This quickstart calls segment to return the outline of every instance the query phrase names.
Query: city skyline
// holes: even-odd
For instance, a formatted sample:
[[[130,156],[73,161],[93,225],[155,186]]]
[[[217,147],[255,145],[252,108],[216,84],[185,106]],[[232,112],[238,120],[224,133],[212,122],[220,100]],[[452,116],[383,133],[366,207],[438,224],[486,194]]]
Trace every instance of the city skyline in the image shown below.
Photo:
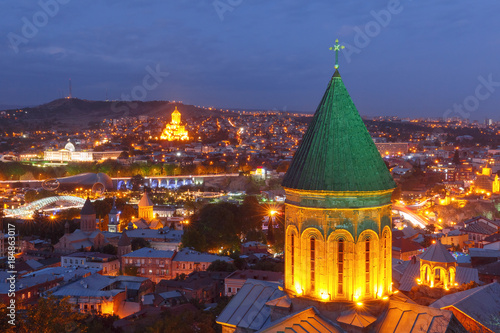
[[[5,39],[0,58],[4,69],[0,105],[37,105],[68,95],[68,79],[72,79],[74,97],[95,100],[136,98],[142,100],[180,100],[187,104],[221,107],[313,112],[325,82],[334,72],[334,53],[328,50],[338,38],[346,47],[339,56],[340,72],[347,77],[346,83],[361,114],[376,116],[468,117],[472,120],[498,119],[496,105],[500,100],[497,90],[500,83],[500,74],[495,62],[500,43],[494,35],[486,33],[499,27],[493,15],[498,4],[492,1],[478,4],[439,4],[407,1],[337,4],[291,1],[280,4],[269,4],[264,2],[224,1],[167,4],[134,2],[82,3],[55,0],[37,3],[18,2],[5,8],[6,18],[0,25]],[[144,80],[148,74],[153,77],[144,86]]]

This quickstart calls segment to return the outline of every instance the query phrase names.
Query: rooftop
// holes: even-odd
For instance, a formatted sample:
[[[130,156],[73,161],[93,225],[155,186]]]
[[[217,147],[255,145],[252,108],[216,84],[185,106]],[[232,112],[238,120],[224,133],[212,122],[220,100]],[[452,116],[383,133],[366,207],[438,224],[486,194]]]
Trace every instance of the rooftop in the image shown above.
[[[220,260],[230,262],[233,260],[229,257],[216,255],[217,254],[203,253],[187,248],[185,248],[177,252],[173,261],[199,262],[203,262],[212,263],[213,261]]]
[[[420,259],[425,260],[432,262],[447,263],[451,263],[456,262],[455,258],[453,257],[441,242],[438,239],[435,243],[428,247],[425,251],[420,257]]]
[[[282,185],[286,188],[317,191],[379,191],[392,189],[396,187],[395,183],[387,167],[374,143],[345,86],[337,69],[329,83],[320,103],[285,176]]]
[[[123,255],[123,257],[128,258],[172,258],[174,255],[174,251],[166,250],[158,250],[146,247],[139,249],[130,253]]]

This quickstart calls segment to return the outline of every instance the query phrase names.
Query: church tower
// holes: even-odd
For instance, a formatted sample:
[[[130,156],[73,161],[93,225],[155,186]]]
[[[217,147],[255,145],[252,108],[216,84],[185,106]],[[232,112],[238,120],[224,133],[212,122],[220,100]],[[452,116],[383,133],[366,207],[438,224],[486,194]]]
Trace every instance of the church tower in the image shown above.
[[[396,186],[388,169],[373,141],[345,87],[337,68],[332,78],[285,176],[282,184],[286,192],[285,212],[286,228],[285,251],[285,289],[289,294],[324,301],[356,301],[380,299],[391,293],[392,272],[391,263],[391,193]]]
[[[138,205],[138,217],[143,219],[147,221],[149,221],[153,219],[153,203],[146,192],[145,191]]]
[[[80,227],[81,231],[86,232],[91,232],[96,231],[96,213],[94,208],[89,198],[87,198],[81,211],[80,216],[81,214],[80,221]]]
[[[116,198],[113,198],[113,205],[108,215],[108,231],[111,232],[120,232],[119,227],[119,215],[120,215],[116,207]]]
[[[181,122],[181,114],[178,110],[176,105],[175,107],[175,110],[172,112],[171,117],[172,118],[171,121],[172,124],[179,125]]]

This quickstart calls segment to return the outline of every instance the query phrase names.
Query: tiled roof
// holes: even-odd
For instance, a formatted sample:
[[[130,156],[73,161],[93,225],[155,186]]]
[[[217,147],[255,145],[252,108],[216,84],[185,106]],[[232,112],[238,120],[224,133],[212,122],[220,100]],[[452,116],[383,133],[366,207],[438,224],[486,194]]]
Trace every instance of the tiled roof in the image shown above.
[[[421,245],[409,239],[404,238],[400,238],[398,239],[394,239],[392,243],[392,248],[403,253],[408,252],[418,251],[419,250],[424,249]]]
[[[474,222],[476,223],[471,223],[467,224],[465,228],[463,230],[466,232],[477,233],[482,234],[489,235],[493,234],[497,232],[497,228],[492,227],[483,222]]]
[[[320,103],[285,176],[282,185],[286,188],[307,190],[342,191],[376,191],[392,189],[396,187],[393,179],[347,91],[338,71],[336,70],[329,83],[326,91]]]
[[[500,284],[495,282],[484,286],[478,287],[464,291],[445,296],[430,305],[430,307],[439,308],[444,308],[453,307],[464,313],[468,316],[495,332],[500,332],[500,323],[498,320],[498,316],[500,312]]]

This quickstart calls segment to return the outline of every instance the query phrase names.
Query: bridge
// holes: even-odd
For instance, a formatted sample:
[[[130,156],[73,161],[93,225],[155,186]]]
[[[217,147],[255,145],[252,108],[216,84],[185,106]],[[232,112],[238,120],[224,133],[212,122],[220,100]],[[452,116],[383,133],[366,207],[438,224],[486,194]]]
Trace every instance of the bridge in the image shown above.
[[[86,199],[78,197],[72,196],[53,196],[34,201],[14,209],[4,209],[5,217],[24,218],[29,218],[33,215],[35,211],[50,211],[66,209],[73,208],[82,208],[84,204]]]
[[[237,177],[241,174],[238,173],[227,173],[223,174],[195,175],[162,176],[156,176],[144,177],[144,183],[143,185],[154,189],[159,188],[172,189],[176,189],[184,185],[202,185],[205,179],[210,178]],[[112,178],[114,187],[118,190],[125,189],[132,189],[132,184],[131,177],[116,177]]]
[[[228,177],[238,177],[240,173],[225,173],[223,174],[191,175],[161,176],[150,176],[144,177],[144,185],[153,188],[159,188],[176,189],[184,185],[202,185],[205,179]],[[40,188],[45,180],[8,180],[4,181],[0,181],[0,187],[13,187],[18,184],[24,188]],[[131,175],[126,177],[116,177],[112,178],[114,189],[121,190],[132,189]]]

